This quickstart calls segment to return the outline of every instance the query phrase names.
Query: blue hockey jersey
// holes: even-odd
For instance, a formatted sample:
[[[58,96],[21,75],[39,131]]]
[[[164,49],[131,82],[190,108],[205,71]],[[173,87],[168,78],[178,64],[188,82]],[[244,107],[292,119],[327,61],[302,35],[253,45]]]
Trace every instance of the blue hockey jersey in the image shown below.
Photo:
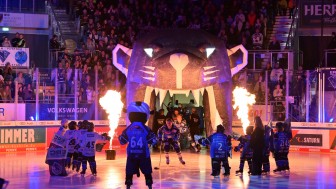
[[[155,144],[156,142],[156,136],[147,126],[140,122],[134,122],[126,128],[119,137],[119,143],[123,145],[128,143],[127,149],[127,153],[128,157],[135,158],[146,158],[150,157],[150,154],[148,144]]]

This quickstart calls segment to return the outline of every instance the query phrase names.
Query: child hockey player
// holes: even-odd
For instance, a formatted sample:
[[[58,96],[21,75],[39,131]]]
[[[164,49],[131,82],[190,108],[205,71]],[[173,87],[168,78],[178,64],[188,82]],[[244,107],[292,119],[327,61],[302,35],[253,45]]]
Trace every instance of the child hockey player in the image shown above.
[[[253,154],[250,144],[251,135],[253,131],[253,126],[248,126],[246,129],[246,135],[244,136],[239,137],[238,140],[240,143],[234,149],[235,152],[237,152],[241,150],[240,155],[240,161],[239,170],[236,171],[236,174],[242,174],[243,172],[245,161],[247,161],[249,169],[248,173],[250,174],[252,170],[252,158]]]
[[[142,102],[133,102],[128,105],[127,109],[128,117],[131,123],[122,133],[118,138],[121,145],[128,144],[127,149],[126,175],[125,185],[129,189],[133,183],[133,174],[138,174],[139,170],[144,174],[147,186],[150,189],[152,188],[153,181],[152,176],[152,168],[149,148],[149,144],[153,145],[156,144],[156,135],[151,131],[149,127],[145,125],[149,117],[150,112],[149,107],[146,103]]]
[[[166,164],[170,164],[169,155],[170,148],[172,145],[177,154],[179,159],[180,163],[184,165],[186,163],[185,162],[182,157],[181,152],[181,150],[179,144],[180,132],[178,128],[173,124],[173,119],[171,118],[167,118],[166,120],[166,124],[159,129],[158,131],[158,135],[159,141],[163,143],[164,147],[164,150],[166,158]]]
[[[269,160],[270,152],[270,145],[271,131],[271,127],[267,125],[265,125],[264,140],[263,158],[262,161],[262,174],[269,175],[270,171],[270,164]]]
[[[82,160],[82,147],[81,149],[80,145],[82,141],[82,137],[87,131],[87,127],[88,121],[86,120],[82,121],[84,122],[80,121],[78,123],[78,129],[76,133],[76,144],[74,149],[73,166],[73,170],[76,169],[76,172],[79,172],[81,166]]]
[[[91,122],[90,121],[87,125],[87,132],[84,133],[81,137],[81,145],[80,145],[83,150],[82,153],[83,157],[82,162],[82,168],[81,175],[85,175],[85,174],[87,167],[87,162],[89,162],[91,173],[92,171],[93,176],[95,176],[97,175],[96,164],[95,156],[96,148],[96,142],[99,141],[107,141],[111,139],[112,138],[101,135],[97,134],[99,133],[94,132],[94,124]]]
[[[68,125],[69,128],[70,129],[65,132],[64,136],[66,139],[66,146],[67,152],[66,167],[69,168],[70,168],[71,162],[71,160],[74,154],[74,149],[77,142],[76,130],[77,124],[75,121],[71,121]]]
[[[287,123],[278,122],[277,121],[276,126],[277,131],[274,133],[273,138],[273,149],[272,149],[276,163],[277,168],[272,171],[276,172],[279,172],[289,170],[288,154],[290,145],[289,141],[292,137],[292,134],[289,122]]]
[[[229,176],[230,174],[230,168],[228,160],[228,157],[232,148],[231,145],[231,137],[224,134],[225,129],[222,125],[218,125],[216,133],[212,134],[212,135],[205,139],[199,139],[198,142],[199,143],[205,146],[206,145],[210,145],[210,153],[212,165],[212,174],[210,174],[216,178],[219,177],[220,173],[221,165],[222,163],[225,171],[224,176]]]

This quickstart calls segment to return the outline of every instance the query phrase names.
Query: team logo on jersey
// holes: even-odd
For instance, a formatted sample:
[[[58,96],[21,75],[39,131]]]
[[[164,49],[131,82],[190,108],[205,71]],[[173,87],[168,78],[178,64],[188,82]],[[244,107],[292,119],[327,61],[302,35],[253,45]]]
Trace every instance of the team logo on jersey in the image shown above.
[[[11,53],[5,50],[0,50],[0,59],[3,63],[5,61],[10,54]]]

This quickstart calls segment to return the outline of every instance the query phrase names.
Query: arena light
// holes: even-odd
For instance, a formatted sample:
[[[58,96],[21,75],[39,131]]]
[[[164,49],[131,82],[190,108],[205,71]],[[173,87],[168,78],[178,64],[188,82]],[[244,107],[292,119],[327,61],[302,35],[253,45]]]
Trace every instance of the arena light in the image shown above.
[[[233,92],[233,95],[235,103],[233,106],[234,110],[238,108],[237,113],[238,118],[241,120],[243,128],[243,131],[246,135],[246,129],[250,124],[250,122],[248,118],[249,106],[253,105],[255,102],[255,95],[248,92],[245,88],[237,87],[236,87]]]
[[[9,28],[7,27],[2,27],[2,31],[9,31]]]
[[[111,151],[112,147],[112,141],[115,133],[115,129],[117,128],[119,121],[119,120],[123,106],[123,104],[121,100],[121,96],[119,92],[111,90],[108,90],[106,94],[101,98],[99,100],[100,105],[101,105],[108,115],[110,131],[109,130],[109,135],[112,139],[110,140],[110,144],[109,148]]]

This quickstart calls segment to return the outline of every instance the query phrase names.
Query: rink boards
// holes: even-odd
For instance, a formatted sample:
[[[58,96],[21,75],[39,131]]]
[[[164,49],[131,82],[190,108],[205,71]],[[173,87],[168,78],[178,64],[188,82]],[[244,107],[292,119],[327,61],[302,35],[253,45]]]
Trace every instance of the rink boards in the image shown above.
[[[46,150],[55,132],[59,129],[60,121],[0,121],[0,152],[34,151]],[[332,123],[315,123],[293,122],[292,123],[293,140],[292,138],[290,151],[324,152],[329,153],[336,153],[336,124]],[[95,131],[101,134],[103,133],[107,133],[110,129],[106,120],[101,120],[99,121],[92,121],[95,125]],[[233,132],[243,134],[243,131],[240,122],[234,121],[233,124]],[[116,131],[120,134],[125,128],[126,123],[123,120],[125,119],[120,119],[119,125]],[[113,149],[125,148],[127,146],[121,146],[116,137],[112,141],[112,145]],[[104,149],[107,149],[109,146],[105,144]],[[236,141],[232,143],[236,146]]]

